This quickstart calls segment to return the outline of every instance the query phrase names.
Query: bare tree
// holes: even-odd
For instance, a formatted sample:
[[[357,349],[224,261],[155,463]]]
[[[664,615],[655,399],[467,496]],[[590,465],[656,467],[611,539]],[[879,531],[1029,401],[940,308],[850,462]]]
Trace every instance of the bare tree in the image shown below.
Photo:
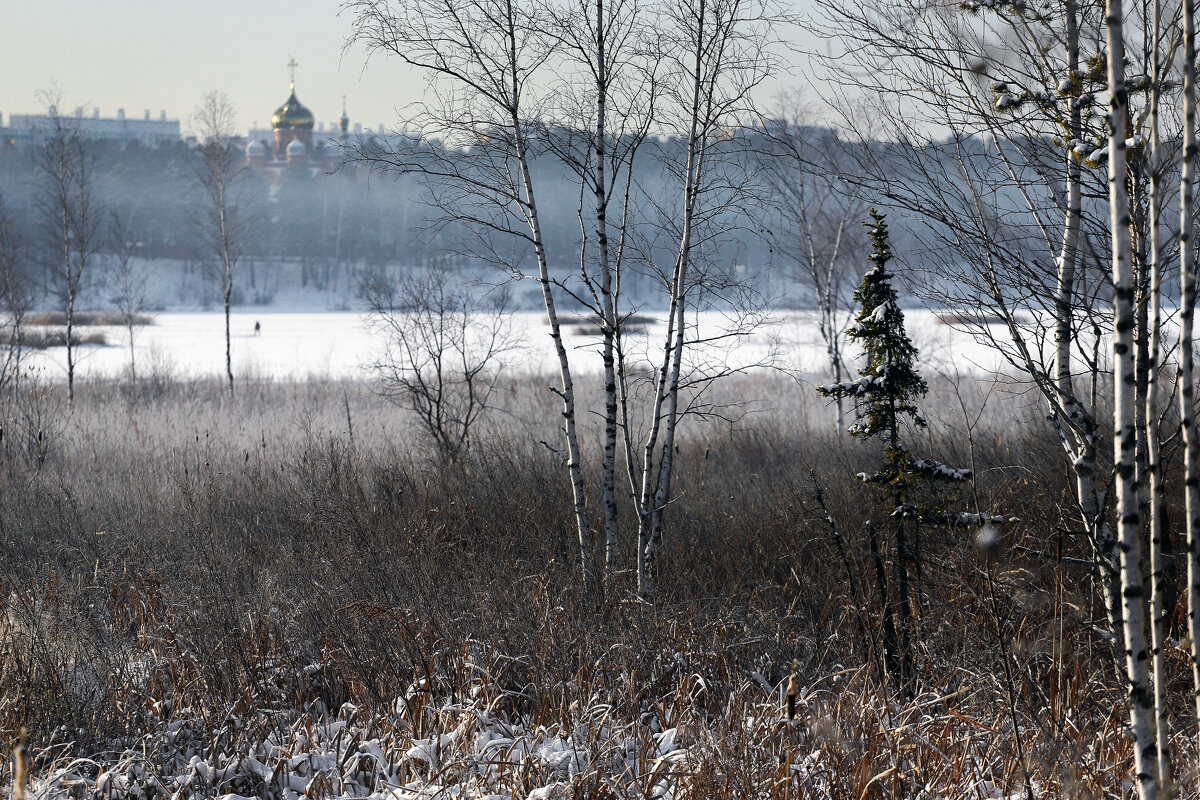
[[[553,112],[555,134],[547,138],[548,147],[578,179],[580,186],[579,222],[580,234],[578,288],[560,280],[558,287],[586,309],[599,324],[604,385],[603,448],[600,477],[604,540],[604,574],[606,589],[615,569],[618,528],[617,445],[621,425],[617,366],[625,332],[623,324],[633,310],[625,308],[622,286],[631,227],[634,223],[634,166],[653,122],[659,87],[659,61],[648,45],[648,21],[653,11],[637,0],[576,0],[552,7],[552,34],[560,43],[567,68],[559,83],[562,89]]]
[[[230,394],[234,392],[231,350],[230,309],[237,267],[245,246],[250,222],[246,195],[248,171],[235,140],[235,118],[233,106],[225,94],[217,90],[205,94],[195,113],[193,122],[199,142],[197,149],[196,176],[204,201],[200,225],[201,236],[210,257],[214,259],[222,299],[225,321],[226,373]]]
[[[128,216],[115,212],[111,215],[109,227],[109,246],[112,265],[110,272],[110,293],[111,301],[119,312],[128,337],[131,383],[137,385],[137,368],[135,348],[135,330],[140,323],[139,316],[145,305],[147,293],[147,278],[135,259],[138,246],[136,234]]]
[[[1146,46],[1150,59],[1148,101],[1149,148],[1144,160],[1147,177],[1146,215],[1143,225],[1148,243],[1143,274],[1138,282],[1137,349],[1137,420],[1143,444],[1138,465],[1148,542],[1150,577],[1149,629],[1151,642],[1154,720],[1157,768],[1160,794],[1170,796],[1170,768],[1164,642],[1166,631],[1164,537],[1168,536],[1165,517],[1165,494],[1158,399],[1154,379],[1160,372],[1162,353],[1162,329],[1163,227],[1160,222],[1164,209],[1164,147],[1161,138],[1160,105],[1167,67],[1162,52],[1164,20],[1160,0],[1152,0],[1149,41]]]
[[[729,217],[735,209],[745,218],[754,205],[745,157],[754,144],[737,122],[757,119],[751,93],[777,68],[777,32],[790,18],[767,0],[674,0],[663,7],[660,29],[664,35],[658,49],[669,58],[662,119],[675,119],[683,146],[681,161],[665,164],[677,180],[678,204],[662,208],[675,244],[673,260],[657,272],[666,290],[668,305],[667,328],[660,349],[654,354],[654,386],[649,409],[650,426],[636,455],[630,435],[626,436],[626,457],[638,525],[637,589],[643,600],[653,601],[657,558],[670,498],[675,461],[677,425],[687,408],[686,392],[719,376],[724,370],[702,370],[700,375],[689,374],[684,357],[708,343],[688,315],[703,306],[705,294],[724,289],[737,294],[746,287],[730,276],[716,255],[721,237],[737,225]],[[736,340],[759,320],[755,308],[748,307],[730,327],[711,338]],[[734,304],[748,304],[749,297],[743,293]],[[619,372],[628,374],[624,362]]]
[[[505,0],[397,2],[358,0],[344,4],[355,16],[355,41],[372,53],[394,54],[432,78],[434,98],[414,123],[423,134],[391,148],[364,142],[355,153],[358,160],[395,173],[419,173],[425,180],[442,225],[459,225],[461,247],[471,255],[538,282],[559,365],[558,395],[563,402],[564,460],[570,480],[585,586],[596,586],[571,356],[563,342],[557,308],[564,298],[584,305],[599,324],[605,377],[604,452],[600,465],[606,573],[611,570],[617,546],[617,436],[623,431],[631,494],[646,542],[668,502],[680,394],[694,386],[684,364],[683,352],[703,342],[687,324],[706,290],[720,291],[717,274],[703,257],[719,237],[713,221],[734,210],[729,174],[704,163],[706,156],[730,147],[729,127],[737,125],[751,91],[775,63],[762,44],[772,41],[764,5],[722,0],[642,8],[630,0],[570,3],[560,7]],[[651,427],[640,457],[633,456],[635,436],[622,322],[633,309],[621,303],[622,274],[632,260],[660,280],[670,304],[668,335],[654,357],[657,383],[645,411]],[[575,275],[554,271],[541,225],[532,162],[548,155],[566,163],[579,180],[580,247],[556,263],[579,263]],[[638,192],[635,157],[652,124],[677,131],[677,113],[684,121],[679,146],[663,164],[678,186],[677,203]],[[657,266],[655,247],[672,238],[670,264]],[[668,96],[662,114],[656,116],[657,98]],[[642,232],[632,232],[635,214]]]
[[[1145,639],[1146,610],[1140,561],[1142,524],[1136,465],[1139,432],[1137,423],[1135,379],[1134,302],[1130,205],[1126,180],[1127,106],[1122,0],[1107,0],[1106,20],[1108,85],[1110,97],[1108,154],[1114,300],[1113,368],[1114,372],[1114,443],[1116,468],[1117,528],[1120,556],[1126,673],[1130,689],[1130,720],[1135,742],[1134,755],[1138,794],[1141,800],[1154,800],[1160,793],[1153,697],[1147,666],[1147,645]]]
[[[454,462],[469,452],[473,427],[487,410],[506,358],[518,347],[519,340],[512,327],[507,293],[495,291],[479,297],[440,261],[426,271],[410,273],[397,280],[379,272],[363,280],[360,295],[368,307],[368,326],[386,340],[382,355],[370,366],[381,384],[383,394],[413,411],[442,456]]]
[[[17,228],[16,221],[10,213],[4,197],[0,194],[0,311],[6,318],[0,330],[4,331],[3,351],[0,355],[0,392],[19,387],[24,344],[24,319],[33,301],[32,279],[23,267],[26,249]]]
[[[868,204],[859,195],[860,190],[840,177],[843,144],[832,129],[820,130],[804,123],[814,115],[803,106],[797,93],[783,95],[774,119],[767,121],[767,134],[775,146],[768,151],[763,165],[782,227],[774,237],[781,252],[790,260],[795,282],[806,296],[796,299],[815,308],[819,333],[835,383],[841,383],[847,371],[844,355],[845,333],[853,316],[853,298],[862,246],[859,223],[865,219]],[[836,429],[840,437],[844,431],[844,399],[838,395]]]
[[[1200,583],[1200,441],[1196,428],[1194,354],[1194,321],[1196,298],[1195,200],[1195,170],[1197,154],[1196,125],[1196,37],[1194,0],[1183,0],[1183,149],[1180,195],[1179,271],[1180,289],[1180,320],[1178,358],[1179,410],[1184,452],[1184,488],[1187,544],[1188,625],[1196,717],[1200,720],[1200,592],[1196,590]]]
[[[46,245],[45,254],[50,293],[57,296],[64,314],[68,393],[68,406],[74,405],[75,373],[78,357],[74,330],[77,305],[93,278],[94,261],[102,244],[102,216],[94,194],[95,153],[74,119],[64,117],[58,113],[60,97],[47,93],[42,97],[47,101],[48,111],[44,140],[35,157],[42,184],[38,205]]]
[[[510,269],[516,278],[530,278],[539,285],[559,368],[559,386],[553,389],[562,403],[565,466],[569,477],[584,586],[590,592],[595,585],[576,405],[575,382],[558,315],[558,300],[546,248],[531,161],[543,148],[544,125],[537,121],[541,104],[538,85],[559,46],[544,8],[530,0],[422,0],[413,4],[390,0],[347,0],[342,7],[353,16],[350,44],[362,45],[369,55],[391,55],[422,71],[433,83],[435,97],[415,122],[423,135],[394,149],[367,142],[353,154],[358,160],[382,171],[421,174],[430,185],[431,199],[447,223],[462,223],[472,255]],[[533,274],[527,274],[523,264],[533,261]]]

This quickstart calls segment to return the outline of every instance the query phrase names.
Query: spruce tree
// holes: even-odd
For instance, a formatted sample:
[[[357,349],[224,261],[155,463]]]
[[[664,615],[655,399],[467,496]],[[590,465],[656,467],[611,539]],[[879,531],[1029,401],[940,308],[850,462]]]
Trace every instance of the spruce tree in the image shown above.
[[[855,404],[855,422],[847,429],[855,439],[882,439],[883,463],[875,473],[859,473],[859,479],[878,486],[889,498],[889,518],[894,548],[894,579],[888,576],[875,526],[868,526],[868,536],[883,612],[885,666],[895,685],[909,692],[914,684],[909,650],[913,627],[909,564],[919,564],[919,553],[909,552],[907,523],[925,520],[941,522],[981,521],[978,515],[949,514],[939,507],[918,502],[916,493],[930,481],[963,481],[970,477],[970,471],[955,469],[936,461],[914,457],[901,439],[905,426],[927,427],[917,405],[929,388],[916,369],[917,351],[906,332],[903,315],[887,264],[892,258],[885,217],[872,208],[869,224],[872,249],[869,268],[854,296],[859,308],[854,325],[846,332],[849,339],[863,348],[864,360],[857,380],[819,387],[822,396],[851,398]]]

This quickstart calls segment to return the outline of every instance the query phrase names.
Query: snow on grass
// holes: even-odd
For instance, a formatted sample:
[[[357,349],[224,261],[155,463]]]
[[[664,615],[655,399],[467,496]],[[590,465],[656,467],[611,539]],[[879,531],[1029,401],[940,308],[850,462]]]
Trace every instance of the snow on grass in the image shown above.
[[[431,705],[422,686],[414,685],[398,706],[404,713],[369,716],[347,703],[335,716],[257,712],[256,719],[227,718],[217,730],[206,729],[200,718],[160,719],[159,730],[105,761],[79,760],[55,766],[34,780],[33,797],[84,796],[120,800],[207,798],[369,798],[381,800],[557,800],[582,796],[629,800],[700,800],[718,796],[751,798],[834,797],[847,790],[864,793],[875,770],[906,775],[907,796],[920,800],[951,797],[1005,798],[1007,760],[996,753],[995,742],[979,735],[979,724],[933,695],[906,704],[867,692],[850,705],[826,688],[811,687],[800,694],[797,720],[783,718],[778,686],[768,691],[749,678],[731,692],[727,714],[710,715],[698,710],[688,691],[674,693],[649,706],[639,720],[620,719],[608,705],[581,697],[549,722],[502,711],[512,696],[477,681],[472,701],[445,698]],[[925,761],[919,782],[912,781],[917,755]],[[871,771],[847,770],[847,764],[868,764]],[[929,760],[939,755],[946,760],[939,768]],[[417,736],[415,730],[432,726],[429,735]]]

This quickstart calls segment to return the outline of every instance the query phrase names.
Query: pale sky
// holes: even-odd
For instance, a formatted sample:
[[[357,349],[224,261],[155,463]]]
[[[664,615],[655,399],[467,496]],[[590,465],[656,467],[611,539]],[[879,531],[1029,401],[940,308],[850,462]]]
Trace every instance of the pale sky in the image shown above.
[[[373,128],[382,123],[392,127],[400,118],[396,108],[421,98],[425,82],[401,63],[374,58],[365,73],[362,51],[341,54],[350,20],[338,16],[339,0],[38,0],[34,2],[0,1],[0,111],[6,124],[10,113],[40,113],[39,91],[56,85],[62,92],[64,111],[80,106],[99,109],[102,116],[113,117],[122,106],[128,116],[140,119],[147,108],[156,120],[161,110],[186,125],[204,93],[215,88],[225,92],[236,107],[239,130],[268,126],[271,113],[288,98],[289,59],[297,60],[297,95],[320,122],[331,123],[341,114],[343,94],[351,120]]]
[[[140,119],[147,108],[155,120],[164,109],[169,118],[182,120],[184,129],[204,93],[215,88],[226,93],[236,107],[238,130],[269,127],[270,114],[288,97],[289,62],[293,57],[299,64],[296,76],[298,98],[327,126],[341,115],[343,94],[351,121],[373,129],[382,123],[392,128],[402,122],[403,107],[422,98],[425,79],[398,61],[375,58],[365,69],[362,50],[341,53],[350,19],[339,15],[339,0],[10,0],[2,0],[0,14],[0,115],[43,112],[38,92],[56,86],[62,93],[64,112],[83,105],[111,118],[122,107],[128,116]]]

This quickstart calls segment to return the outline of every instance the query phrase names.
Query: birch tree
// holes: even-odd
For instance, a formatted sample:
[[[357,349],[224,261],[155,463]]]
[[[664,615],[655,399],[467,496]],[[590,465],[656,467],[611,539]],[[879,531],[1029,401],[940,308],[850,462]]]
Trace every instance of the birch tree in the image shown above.
[[[678,203],[669,214],[675,247],[672,263],[658,273],[663,281],[668,302],[666,333],[654,353],[654,382],[648,410],[649,429],[636,447],[630,434],[626,436],[626,459],[638,523],[637,593],[643,600],[652,601],[660,546],[672,490],[678,423],[687,406],[686,389],[709,383],[723,371],[702,370],[700,375],[688,375],[684,355],[706,345],[706,340],[689,321],[689,313],[700,307],[704,293],[723,286],[734,289],[736,281],[723,280],[706,256],[730,223],[727,216],[735,209],[745,215],[753,207],[749,178],[734,165],[746,161],[722,156],[731,150],[746,154],[748,142],[728,133],[739,119],[755,120],[752,92],[777,68],[777,33],[791,19],[771,3],[758,0],[673,0],[664,7],[660,51],[671,55],[665,113],[679,118],[684,151],[674,176],[678,183]],[[753,311],[711,338],[736,339],[757,322]],[[628,379],[621,379],[623,395],[629,396]],[[628,369],[622,362],[618,371],[627,377]],[[737,302],[749,304],[745,294]]]
[[[416,123],[423,135],[396,148],[358,148],[353,157],[375,168],[397,174],[418,173],[430,181],[432,202],[443,212],[443,221],[461,223],[472,240],[466,244],[475,255],[538,283],[558,365],[559,385],[553,390],[562,402],[564,461],[570,484],[583,581],[587,592],[595,586],[576,403],[574,377],[558,314],[558,301],[541,224],[537,190],[530,167],[531,158],[545,149],[539,138],[546,128],[537,120],[543,104],[536,89],[549,63],[559,54],[559,42],[547,32],[553,27],[543,8],[527,0],[421,0],[412,4],[387,0],[350,0],[342,5],[352,18],[352,32],[347,45],[361,45],[368,55],[390,55],[419,70],[432,84],[435,99],[424,107]],[[533,274],[527,274],[522,265],[527,257],[533,262]]]
[[[580,0],[552,7],[552,34],[560,43],[568,69],[559,82],[561,102],[549,111],[555,115],[555,135],[547,138],[549,148],[580,182],[580,242],[577,286],[561,281],[558,286],[599,322],[604,387],[603,446],[600,475],[604,547],[603,573],[608,583],[614,573],[618,539],[617,452],[620,425],[617,364],[624,345],[624,321],[633,310],[624,308],[622,281],[635,205],[634,164],[655,119],[654,113],[659,91],[659,63],[647,39],[653,12],[636,0]]]
[[[1152,0],[1151,25],[1148,47],[1150,61],[1148,99],[1149,148],[1143,160],[1148,174],[1145,227],[1148,244],[1143,275],[1138,282],[1138,309],[1137,382],[1138,424],[1142,439],[1139,484],[1142,488],[1149,547],[1150,591],[1149,608],[1157,772],[1162,796],[1170,796],[1169,729],[1166,715],[1167,709],[1164,640],[1166,619],[1165,592],[1164,538],[1170,534],[1165,529],[1165,491],[1163,481],[1158,408],[1155,378],[1159,372],[1161,352],[1163,244],[1160,217],[1163,213],[1163,147],[1160,136],[1160,103],[1167,65],[1161,52],[1164,20],[1159,0]]]
[[[1183,441],[1185,520],[1187,546],[1188,626],[1196,719],[1200,720],[1200,441],[1196,427],[1194,381],[1194,318],[1196,303],[1195,268],[1196,263],[1194,205],[1195,171],[1197,152],[1196,129],[1196,40],[1194,0],[1183,0],[1183,112],[1184,118],[1180,202],[1179,265],[1180,293],[1180,319],[1178,355],[1179,413]]]
[[[24,345],[24,318],[33,302],[33,287],[31,277],[21,263],[27,255],[27,245],[19,233],[16,220],[12,215],[4,198],[0,194],[0,312],[6,316],[3,328],[5,340],[3,352],[0,356],[0,392],[19,388]]]
[[[231,347],[230,310],[237,269],[248,236],[249,220],[246,193],[248,173],[242,154],[235,141],[235,120],[233,106],[222,92],[212,91],[205,94],[194,115],[195,131],[199,140],[195,176],[204,201],[198,227],[208,255],[214,262],[223,306],[225,329],[225,367],[228,389],[232,396],[234,390]]]
[[[135,348],[136,328],[140,323],[139,316],[145,305],[147,292],[147,278],[138,267],[135,255],[137,248],[136,234],[127,216],[114,212],[110,219],[108,236],[112,268],[110,272],[110,284],[111,300],[120,314],[127,335],[130,361],[130,379],[132,386],[137,384],[137,365]]]
[[[1159,797],[1159,778],[1153,697],[1148,670],[1148,651],[1145,635],[1146,614],[1141,567],[1141,514],[1136,468],[1138,437],[1135,384],[1134,315],[1131,227],[1128,190],[1126,185],[1127,91],[1125,80],[1124,16],[1122,0],[1107,0],[1106,16],[1109,105],[1109,192],[1113,278],[1114,460],[1116,464],[1117,528],[1120,556],[1126,672],[1130,691],[1130,721],[1135,741],[1134,758],[1139,797],[1148,800]]]
[[[37,202],[45,244],[44,252],[50,284],[49,290],[57,299],[64,316],[68,406],[73,407],[75,395],[75,374],[78,361],[78,339],[75,333],[76,310],[84,292],[94,279],[93,269],[102,241],[101,227],[102,215],[95,193],[96,153],[75,121],[58,114],[59,97],[50,97],[44,139],[35,157],[42,186]]]
[[[559,366],[556,392],[563,404],[563,458],[570,481],[584,582],[589,589],[603,585],[595,573],[612,573],[618,534],[617,446],[622,445],[639,528],[639,565],[652,562],[669,496],[680,392],[690,386],[682,354],[699,339],[685,332],[685,310],[698,308],[697,299],[713,274],[696,270],[696,241],[712,242],[713,231],[697,234],[723,211],[732,216],[734,204],[711,201],[728,188],[727,177],[704,166],[705,151],[748,105],[749,94],[775,62],[762,46],[772,40],[765,6],[727,0],[645,8],[632,0],[568,3],[558,6],[502,0],[475,0],[465,5],[433,0],[411,5],[367,0],[345,4],[356,20],[352,40],[372,54],[392,54],[429,76],[435,99],[420,108],[421,137],[381,149],[359,147],[356,159],[393,174],[418,173],[425,179],[441,226],[455,225],[464,252],[538,283]],[[605,374],[602,455],[599,462],[604,560],[592,549],[572,356],[564,344],[557,308],[564,298],[582,304],[600,325],[600,358]],[[661,279],[670,304],[667,338],[654,350],[655,382],[649,401],[631,390],[632,355],[627,352],[622,321],[635,309],[622,305],[622,277],[631,258]],[[579,181],[580,243],[574,253],[551,253],[542,230],[533,162],[551,156],[566,164]],[[684,147],[670,151],[680,201],[673,205],[640,191],[634,166],[651,127],[676,130],[672,112],[682,112]],[[665,230],[671,231],[673,260],[663,269],[655,261]],[[651,430],[643,441],[635,431],[644,414]],[[554,267],[572,261],[579,265],[573,275]],[[640,569],[639,590],[649,585]]]

